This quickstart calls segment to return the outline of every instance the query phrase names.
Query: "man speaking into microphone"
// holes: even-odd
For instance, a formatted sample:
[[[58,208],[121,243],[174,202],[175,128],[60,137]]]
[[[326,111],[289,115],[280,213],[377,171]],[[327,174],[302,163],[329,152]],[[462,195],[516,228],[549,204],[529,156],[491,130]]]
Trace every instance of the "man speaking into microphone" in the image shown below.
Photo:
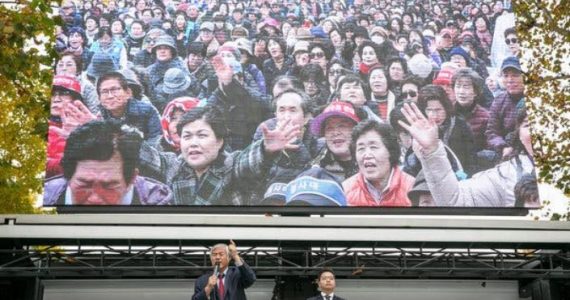
[[[236,245],[231,239],[229,245],[223,243],[214,245],[210,251],[210,257],[212,265],[214,269],[199,277],[195,284],[195,291],[192,300],[246,300],[245,289],[249,287],[257,280],[254,271],[242,260],[237,251]],[[230,260],[234,261],[235,266],[229,266]]]

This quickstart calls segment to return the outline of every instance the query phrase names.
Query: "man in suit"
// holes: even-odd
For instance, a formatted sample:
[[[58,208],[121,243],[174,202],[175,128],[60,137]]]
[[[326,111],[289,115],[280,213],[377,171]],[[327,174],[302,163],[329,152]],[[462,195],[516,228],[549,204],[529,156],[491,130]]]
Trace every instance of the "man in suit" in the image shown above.
[[[344,300],[343,298],[339,297],[334,294],[334,290],[336,287],[335,275],[331,269],[323,269],[318,273],[317,283],[321,292],[320,295],[315,296],[307,299],[308,300]]]
[[[195,292],[191,300],[246,300],[245,289],[249,287],[257,280],[254,271],[242,260],[237,251],[235,243],[230,240],[230,244],[217,244],[212,247],[210,253],[211,262],[214,267],[214,271],[210,271],[198,278],[195,284]],[[235,266],[229,266],[230,260],[234,260]]]

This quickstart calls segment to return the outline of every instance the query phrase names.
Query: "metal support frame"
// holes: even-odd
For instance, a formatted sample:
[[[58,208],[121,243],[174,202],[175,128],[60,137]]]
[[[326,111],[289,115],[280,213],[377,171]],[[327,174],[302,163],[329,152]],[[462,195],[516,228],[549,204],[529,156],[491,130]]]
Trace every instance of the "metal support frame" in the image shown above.
[[[303,249],[292,249],[288,247],[253,247],[239,248],[241,256],[255,269],[257,275],[261,277],[314,275],[323,267],[334,267],[337,276],[348,278],[356,277],[367,278],[473,278],[496,279],[570,279],[570,253],[552,250],[500,249],[487,249],[469,248],[461,249],[439,248],[389,248],[367,247],[351,248],[307,247]],[[211,268],[208,249],[202,245],[170,247],[166,246],[115,246],[78,242],[62,246],[53,245],[47,246],[28,245],[19,249],[0,249],[0,257],[4,258],[0,266],[0,277],[77,278],[118,278],[196,277]]]

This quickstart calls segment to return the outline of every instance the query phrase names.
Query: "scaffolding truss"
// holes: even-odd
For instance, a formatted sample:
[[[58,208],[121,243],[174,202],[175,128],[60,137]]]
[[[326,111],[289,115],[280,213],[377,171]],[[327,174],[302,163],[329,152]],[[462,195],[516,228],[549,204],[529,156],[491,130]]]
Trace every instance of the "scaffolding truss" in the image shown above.
[[[240,254],[256,272],[259,277],[290,276],[307,276],[314,275],[323,267],[334,267],[337,276],[347,278],[474,278],[497,279],[570,279],[570,253],[553,250],[508,249],[397,248],[367,248],[283,247],[253,247],[239,248]],[[208,249],[200,245],[175,247],[155,246],[119,246],[84,244],[78,243],[74,245],[53,245],[49,246],[27,245],[19,249],[4,249],[0,251],[0,257],[4,258],[0,267],[0,277],[79,278],[175,278],[196,277],[211,268]]]

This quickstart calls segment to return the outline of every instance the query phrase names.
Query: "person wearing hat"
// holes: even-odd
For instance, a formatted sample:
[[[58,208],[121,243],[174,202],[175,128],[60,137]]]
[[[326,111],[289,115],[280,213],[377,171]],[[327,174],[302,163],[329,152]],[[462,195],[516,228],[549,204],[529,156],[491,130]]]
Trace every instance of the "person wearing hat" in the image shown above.
[[[69,134],[74,128],[68,126],[71,124],[65,122],[66,113],[74,111],[67,106],[75,106],[75,102],[79,102],[82,100],[80,83],[73,76],[62,74],[60,75],[55,75],[52,82],[52,86],[50,108],[50,116],[48,122],[48,135],[47,154],[46,177],[47,178],[63,173],[60,163],[65,146],[65,140]]]
[[[213,18],[214,28],[214,37],[218,42],[221,46],[222,45],[227,41],[231,40],[231,33],[232,29],[231,24],[227,24],[226,22],[226,18],[224,15],[220,14],[216,14]]]
[[[408,197],[411,201],[413,207],[432,207],[437,206],[432,196],[422,171],[420,173],[416,176],[414,184],[412,189],[408,193]]]
[[[352,129],[361,121],[360,113],[351,103],[340,101],[334,101],[325,108],[324,111],[313,119],[310,124],[310,128],[313,135],[317,137],[324,137],[326,146],[311,163],[311,165],[317,165],[326,170],[337,178],[341,182],[357,173],[358,169],[350,150]]]
[[[513,147],[507,143],[506,136],[515,129],[516,121],[516,108],[517,104],[524,96],[524,86],[522,70],[518,58],[510,56],[506,58],[501,65],[501,75],[506,92],[496,97],[489,110],[490,114],[489,120],[486,132],[487,143],[489,147],[497,152],[500,157],[506,157],[513,152]]]
[[[117,120],[125,124],[135,127],[142,132],[144,139],[151,145],[156,145],[160,139],[161,135],[160,117],[155,107],[151,104],[133,99],[129,89],[127,80],[120,72],[111,72],[103,75],[97,80],[97,91],[101,105],[101,117],[106,120],[111,119]]]
[[[143,40],[142,48],[135,56],[133,60],[133,64],[138,67],[142,67],[145,68],[153,64],[156,60],[156,56],[154,55],[152,50],[156,41],[160,37],[168,34],[163,30],[158,28],[154,28],[149,30]]]
[[[434,79],[432,83],[435,85],[441,86],[445,91],[450,101],[454,104],[455,102],[455,95],[454,90],[452,86],[452,78],[458,68],[454,63],[447,62],[442,65],[442,69],[438,72]]]
[[[202,91],[201,94],[206,97],[209,97],[213,91],[217,88],[217,80],[214,68],[207,58],[207,46],[201,42],[191,42],[188,47],[187,52],[186,65],[191,75],[196,78],[196,80]]]
[[[246,38],[240,38],[236,40],[236,46],[240,53],[240,61],[245,72],[249,73],[255,81],[259,90],[263,96],[267,96],[267,87],[265,78],[262,72],[252,60],[253,56],[252,44],[251,41]]]
[[[438,128],[426,118],[414,104],[405,104],[403,111],[408,123],[400,122],[403,127],[410,133],[417,145],[417,154],[423,167],[425,179],[435,202],[436,206],[453,207],[512,207],[516,204],[514,192],[516,184],[525,173],[532,174],[535,170],[532,158],[533,152],[526,110],[524,104],[516,111],[513,145],[513,150],[506,160],[493,168],[483,171],[468,179],[459,181],[454,175],[444,145],[438,137]]]
[[[113,59],[109,53],[103,52],[99,52],[94,54],[88,67],[86,71],[86,75],[88,79],[91,83],[95,84],[99,77],[107,73],[119,70],[119,67],[114,63]]]
[[[200,87],[195,77],[181,69],[177,68],[170,68],[165,74],[163,83],[161,86],[161,90],[157,96],[159,100],[155,102],[155,106],[160,113],[162,113],[166,105],[175,98],[184,97],[198,97],[200,93]]]
[[[161,118],[162,133],[163,133],[161,141],[159,145],[160,146],[159,150],[163,152],[171,152],[179,154],[180,152],[180,137],[177,132],[177,127],[178,123],[184,114],[185,113],[199,106],[200,100],[192,97],[178,97],[167,103]]]
[[[211,58],[216,54],[220,44],[214,37],[214,33],[215,27],[214,23],[208,21],[201,23],[200,27],[199,34],[195,41],[205,43],[207,50],[207,58]]]
[[[147,85],[151,102],[161,111],[164,107],[166,99],[162,98],[161,94],[164,84],[165,75],[168,70],[172,68],[176,68],[184,72],[186,77],[189,75],[187,70],[184,65],[184,62],[178,57],[174,38],[168,35],[158,37],[154,44],[152,51],[156,58],[155,63],[146,68],[146,75],[148,79],[148,83]]]
[[[97,94],[94,85],[86,77],[82,76],[82,58],[74,54],[74,52],[69,52],[65,51],[58,60],[56,64],[56,75],[66,75],[74,77],[79,82],[81,89],[81,93],[82,101],[88,108],[92,113],[97,114],[99,111],[99,102]]]
[[[358,173],[343,182],[343,186],[349,206],[390,206],[405,207],[412,205],[407,195],[413,186],[414,178],[401,170],[399,166],[400,148],[396,134],[390,125],[382,124],[372,120],[368,120],[358,124],[353,130],[352,134],[351,149],[359,169]]]
[[[449,61],[450,57],[449,53],[453,47],[453,39],[454,37],[451,30],[447,28],[443,28],[436,39],[439,54],[443,61]]]
[[[347,201],[342,188],[340,181],[335,177],[325,170],[316,166],[314,166],[298,175],[298,177],[288,183],[285,188],[285,206],[322,206],[343,207],[347,206]]]

